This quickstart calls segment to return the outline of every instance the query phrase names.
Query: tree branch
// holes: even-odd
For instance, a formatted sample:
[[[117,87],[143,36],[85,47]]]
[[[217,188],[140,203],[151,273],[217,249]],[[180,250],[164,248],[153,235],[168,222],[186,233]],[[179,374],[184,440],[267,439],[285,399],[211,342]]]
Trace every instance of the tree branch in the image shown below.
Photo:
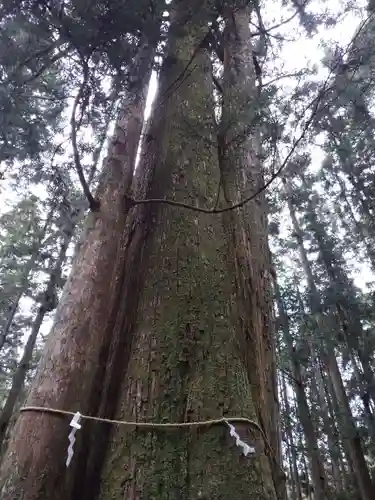
[[[76,114],[77,108],[82,97],[88,81],[88,67],[87,63],[84,63],[84,76],[83,80],[76,97],[74,101],[71,118],[71,135],[74,159],[75,167],[84,193],[87,199],[89,204],[90,210],[94,212],[99,210],[100,204],[98,200],[94,198],[91,192],[85,177],[80,159],[77,142],[77,137]]]
[[[307,109],[313,105],[313,109],[310,116],[306,122],[299,136],[294,143],[281,165],[265,184],[255,193],[235,204],[219,209],[216,208],[210,209],[203,208],[172,200],[160,199],[152,199],[138,200],[126,195],[126,199],[129,205],[132,206],[143,204],[164,204],[190,210],[201,213],[210,214],[220,214],[241,208],[251,201],[268,188],[279,176],[289,161],[298,146],[305,136],[317,113],[321,99],[324,94],[324,90],[321,90],[318,95],[309,105]]]
[[[330,72],[317,94],[317,95],[309,104],[305,109],[305,114],[308,109],[313,108],[309,118],[307,119],[299,136],[294,143],[281,165],[265,184],[255,193],[235,204],[219,209],[215,208],[209,209],[198,207],[185,203],[172,200],[162,199],[150,199],[138,200],[131,197],[132,196],[124,195],[129,207],[144,204],[163,204],[186,209],[201,213],[210,214],[219,214],[242,208],[244,206],[266,190],[277,179],[288,163],[298,146],[305,137],[307,132],[315,118],[322,100],[329,90],[328,84],[330,77],[333,72],[334,68],[331,68]],[[355,35],[347,46],[345,52],[349,51],[355,40],[374,14],[370,14],[361,24]],[[187,66],[188,67],[194,58],[196,50]],[[292,18],[296,15],[295,13]]]

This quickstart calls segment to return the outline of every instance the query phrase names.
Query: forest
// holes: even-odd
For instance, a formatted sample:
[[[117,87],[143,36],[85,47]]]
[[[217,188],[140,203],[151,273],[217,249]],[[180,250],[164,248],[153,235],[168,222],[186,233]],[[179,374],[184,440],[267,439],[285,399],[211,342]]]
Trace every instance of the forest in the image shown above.
[[[375,0],[2,0],[0,14],[0,500],[375,500],[375,163],[375,25]]]

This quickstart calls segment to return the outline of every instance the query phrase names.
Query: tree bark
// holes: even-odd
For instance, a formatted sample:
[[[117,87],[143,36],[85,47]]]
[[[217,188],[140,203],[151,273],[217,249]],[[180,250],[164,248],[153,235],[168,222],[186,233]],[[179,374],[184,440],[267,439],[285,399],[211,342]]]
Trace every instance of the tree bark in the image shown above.
[[[167,431],[128,430],[125,426],[112,427],[109,432],[101,425],[109,444],[104,464],[97,461],[101,441],[87,448],[76,441],[71,474],[62,480],[68,425],[58,423],[52,416],[23,414],[18,424],[3,471],[2,498],[9,500],[27,494],[28,500],[77,498],[93,500],[87,481],[95,481],[94,471],[100,475],[98,497],[104,500],[115,498],[162,500],[223,499],[233,495],[238,499],[276,500],[279,490],[280,454],[276,397],[275,354],[267,271],[268,247],[264,204],[252,204],[247,213],[256,221],[254,226],[245,225],[245,217],[235,216],[229,220],[182,210],[167,204],[146,204],[137,214],[126,238],[119,236],[125,225],[120,193],[125,183],[122,173],[113,191],[104,183],[100,208],[112,214],[113,229],[93,227],[98,232],[92,245],[106,238],[94,255],[81,249],[86,275],[76,263],[67,290],[75,292],[69,307],[61,305],[54,334],[28,404],[44,404],[108,416],[117,401],[117,419],[184,422],[240,415],[259,423],[235,426],[243,440],[255,446],[255,454],[244,458],[224,426]],[[157,139],[154,165],[150,170],[147,198],[165,198],[194,205],[214,206],[221,178],[214,113],[212,74],[210,56],[203,44],[213,12],[212,4],[180,0],[171,16],[169,47],[161,75],[161,91],[152,131]],[[239,154],[234,145],[227,150],[225,199],[233,198],[234,179],[242,179],[240,189],[256,188],[261,182],[259,161],[250,155],[254,142],[249,141]],[[234,41],[234,28],[241,28],[241,51],[250,52],[249,11],[236,5],[226,23]],[[230,86],[239,85],[244,96],[245,83],[255,76],[248,64],[243,74],[235,74]],[[130,271],[141,276],[132,288],[126,272],[133,261],[140,266]],[[140,299],[131,312],[123,303],[132,294]],[[89,424],[84,422],[81,436],[87,444]],[[228,46],[229,60],[234,62],[234,45]],[[106,274],[97,278],[93,262]],[[60,326],[62,318],[72,327],[68,331]],[[139,231],[142,245],[134,245]],[[241,263],[246,263],[245,277],[241,272]],[[82,470],[84,487],[78,485]],[[249,124],[241,115],[241,126]],[[68,342],[61,353],[55,350]],[[242,301],[238,309],[235,304],[240,296]],[[111,279],[113,261],[116,272]],[[55,366],[51,376],[51,357]],[[88,283],[90,293],[82,289]],[[95,363],[103,367],[93,371]],[[232,13],[235,18],[235,26],[231,24]]]
[[[240,317],[231,313],[231,304],[234,300],[232,284],[235,276],[228,271],[228,250],[221,218],[216,215],[209,216],[163,204],[150,206],[150,226],[145,253],[143,285],[128,369],[123,381],[116,418],[157,422],[188,422],[239,414],[258,420],[246,363],[241,355],[239,341]],[[226,498],[231,494],[242,500],[252,495],[260,499],[276,499],[270,465],[265,452],[267,444],[258,429],[237,425],[237,429],[245,441],[255,444],[256,454],[250,463],[230,441],[227,429],[218,427],[169,431],[129,431],[120,426],[113,429],[110,448],[102,476],[100,498],[104,500],[115,497],[181,500]],[[169,47],[161,75],[160,105],[165,111],[154,123],[154,131],[164,127],[161,149],[158,154],[154,176],[147,194],[147,198],[165,198],[193,205],[213,206],[216,202],[220,176],[214,115],[213,88],[209,53],[202,47],[212,13],[207,3],[199,3],[192,9],[191,2],[179,1],[171,16]],[[173,93],[166,92],[188,65],[190,69]]]
[[[133,72],[139,78],[123,100],[99,184],[97,196],[100,201],[100,212],[89,214],[84,235],[58,307],[52,331],[47,341],[43,357],[26,404],[85,412],[96,412],[92,405],[92,394],[101,390],[97,376],[105,351],[103,344],[109,341],[110,333],[105,330],[111,320],[109,316],[110,306],[119,272],[113,264],[123,253],[123,234],[128,206],[123,199],[131,184],[135,158],[142,126],[145,100],[153,58],[154,49],[146,44],[141,48],[135,61]],[[64,419],[45,413],[22,412],[15,427],[0,473],[1,498],[5,500],[25,497],[32,500],[42,497],[46,499],[69,499],[74,475],[74,464],[68,474],[65,470],[65,453],[69,431],[68,424]]]
[[[223,220],[229,258],[229,267],[234,277],[234,285],[233,293],[236,298],[231,305],[231,314],[242,319],[242,324],[238,336],[251,386],[253,400],[258,418],[271,445],[268,455],[275,485],[279,498],[285,497],[285,479],[280,472],[281,454],[280,437],[277,432],[279,411],[277,399],[276,357],[275,338],[271,292],[267,218],[268,209],[264,194],[261,193],[241,209],[224,213]],[[235,204],[245,197],[258,192],[264,183],[260,154],[261,148],[259,131],[256,124],[257,116],[256,103],[259,97],[256,81],[256,77],[249,25],[250,8],[242,2],[234,2],[232,6],[228,6],[225,12],[226,26],[224,32],[224,60],[222,117],[219,132],[219,159],[221,174],[222,198],[225,205]]]

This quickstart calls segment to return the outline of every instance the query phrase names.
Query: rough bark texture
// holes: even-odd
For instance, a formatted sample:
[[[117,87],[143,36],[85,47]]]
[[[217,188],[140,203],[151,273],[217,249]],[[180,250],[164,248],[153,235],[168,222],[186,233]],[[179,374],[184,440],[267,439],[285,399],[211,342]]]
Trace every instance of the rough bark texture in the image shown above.
[[[226,235],[220,216],[209,216],[164,205],[149,205],[149,223],[152,227],[147,236],[144,266],[144,279],[128,370],[123,382],[116,417],[130,420],[164,422],[178,422],[216,418],[225,415],[244,415],[257,422],[258,416],[239,335],[242,328],[240,316],[232,314],[234,274],[228,271],[228,248]],[[244,440],[255,444],[256,456],[244,458],[224,427],[160,431],[129,430],[121,426],[114,428],[101,482],[100,499],[107,500],[120,498],[158,500],[226,499],[233,495],[239,499],[253,498],[272,500],[276,498],[269,462],[265,453],[266,444],[257,428],[238,425],[238,431]],[[154,124],[154,131],[163,128],[163,135],[148,198],[163,197],[195,205],[214,206],[220,181],[220,174],[213,108],[213,94],[209,54],[200,45],[206,34],[210,12],[209,5],[200,3],[194,6],[184,0],[177,3],[177,10],[173,12],[168,56],[165,61],[161,77],[160,107],[164,109]]]
[[[229,257],[229,265],[234,278],[233,294],[235,298],[230,305],[233,316],[240,319],[241,325],[238,334],[250,383],[257,417],[263,428],[270,445],[267,449],[275,486],[280,498],[284,496],[285,479],[281,469],[280,437],[277,430],[279,410],[277,396],[275,341],[273,326],[273,314],[270,290],[270,255],[267,237],[267,204],[263,192],[240,210],[225,213],[223,218]],[[263,183],[262,167],[260,161],[260,138],[256,123],[258,94],[249,26],[250,10],[246,2],[233,2],[233,6],[225,11],[226,23],[224,34],[224,44],[223,110],[219,139],[219,158],[222,178],[223,196],[226,204],[233,204],[258,191]]]
[[[47,342],[41,365],[27,401],[27,405],[36,405],[91,413],[92,392],[101,388],[94,385],[98,382],[96,375],[102,361],[104,336],[110,334],[106,329],[109,318],[110,304],[117,278],[114,263],[123,250],[122,243],[126,213],[124,194],[130,187],[135,157],[142,125],[145,97],[153,51],[148,47],[143,47],[136,62],[139,80],[127,94],[122,105],[101,178],[97,195],[101,204],[100,211],[89,215],[84,236],[74,262],[72,271],[64,290],[57,312],[53,328]],[[19,418],[3,463],[0,475],[1,499],[68,499],[74,476],[74,463],[68,472],[65,468],[65,453],[69,429],[67,420],[45,413],[23,412]]]
[[[208,216],[162,204],[139,206],[125,224],[123,194],[128,183],[117,160],[102,181],[101,208],[83,244],[62,300],[44,361],[28,402],[130,420],[181,422],[241,415],[259,423],[262,433],[256,425],[236,425],[243,440],[255,446],[256,454],[244,458],[225,426],[149,432],[85,422],[76,443],[72,469],[67,473],[64,469],[68,422],[43,414],[21,414],[2,473],[4,499],[70,499],[93,500],[97,494],[102,500],[170,500],[226,500],[233,495],[238,499],[276,500],[279,489],[280,458],[277,419],[275,361],[268,278],[268,250],[264,199],[251,204],[241,216],[235,211],[230,217]],[[203,44],[214,9],[210,2],[178,0],[172,15],[169,46],[161,76],[161,90],[152,130],[156,146],[150,147],[153,164],[145,175],[149,182],[147,197],[172,199],[194,205],[214,206],[221,184],[224,188],[218,203],[232,202],[261,184],[261,171],[256,152],[259,145],[255,139],[219,148],[214,113],[211,60]],[[237,5],[226,16],[228,35],[226,73],[233,73],[227,83],[227,112],[246,108],[245,87],[254,80],[247,9]],[[248,136],[249,117],[241,112],[221,136],[226,141],[239,134]],[[240,43],[235,42],[235,29],[241,30]],[[131,101],[136,117],[140,109]]]

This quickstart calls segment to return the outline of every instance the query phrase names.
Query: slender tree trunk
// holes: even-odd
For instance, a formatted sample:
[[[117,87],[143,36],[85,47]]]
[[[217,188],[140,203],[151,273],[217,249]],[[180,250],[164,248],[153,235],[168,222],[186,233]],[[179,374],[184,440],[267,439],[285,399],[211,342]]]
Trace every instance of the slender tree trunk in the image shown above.
[[[342,447],[347,466],[344,470],[346,471],[345,478],[348,491],[352,492],[354,491],[355,498],[359,498],[361,497],[357,480],[351,456],[349,443],[343,432],[343,424],[342,422],[340,406],[335,393],[330,374],[325,368],[323,373],[326,373],[324,380],[325,389],[329,410],[331,418],[337,423],[338,431],[335,430],[336,436],[336,441],[342,443]],[[324,364],[320,358],[321,373],[322,372]]]
[[[343,429],[344,439],[348,440],[350,444],[350,453],[361,494],[364,500],[371,500],[373,493],[372,491],[373,487],[366,462],[365,460],[360,437],[357,429],[353,421],[353,418],[343,383],[341,375],[333,349],[331,347],[325,361],[332,380],[333,386],[338,402],[343,422]]]
[[[370,357],[366,352],[364,339],[365,335],[362,327],[360,310],[356,302],[356,294],[352,283],[340,265],[329,237],[324,226],[319,220],[316,211],[320,209],[315,206],[311,198],[308,203],[311,220],[311,225],[312,231],[317,242],[321,257],[327,272],[331,287],[335,292],[335,302],[338,320],[351,354],[356,353],[358,356],[362,366],[363,372],[358,369],[356,362],[353,365],[358,382],[367,418],[370,432],[374,437],[375,431],[373,416],[368,404],[369,396],[375,403],[375,384],[374,375],[371,366],[371,361]],[[307,191],[309,189],[303,174],[301,174],[301,179]],[[345,293],[351,293],[351,302],[346,298]],[[365,392],[362,390],[365,385]]]
[[[311,500],[313,493],[312,488],[313,490],[311,483],[310,485],[310,480],[308,467],[305,454],[303,451],[302,456],[302,466],[304,481],[305,488],[307,498]],[[300,439],[300,445],[302,449],[305,449],[305,446],[303,444],[302,434],[301,432]],[[300,484],[302,482],[301,478],[300,480]]]
[[[282,325],[285,342],[287,346],[291,362],[291,371],[293,379],[293,385],[296,396],[299,419],[303,428],[306,440],[311,466],[312,477],[314,488],[314,492],[316,500],[325,500],[330,498],[327,479],[317,441],[317,438],[306,396],[304,382],[301,374],[300,361],[293,343],[293,339],[290,333],[288,319],[282,299],[274,270],[273,272],[275,293],[278,306],[280,320]]]
[[[369,402],[374,401],[374,388],[373,383],[371,380],[373,377],[372,372],[368,373],[368,370],[364,374],[360,367],[356,357],[352,350],[350,350],[349,354],[353,368],[354,375],[357,382],[361,397],[364,409],[365,418],[370,434],[375,442],[375,424],[374,415]],[[366,364],[368,369],[370,370],[370,366]],[[363,384],[365,386],[363,389]]]
[[[291,418],[290,419],[291,410],[288,397],[286,387],[285,376],[282,372],[282,391],[284,403],[285,413],[285,432],[287,440],[289,450],[290,466],[291,480],[292,486],[292,496],[293,500],[302,500],[302,494],[299,479],[295,448],[294,440],[293,436]]]
[[[44,225],[33,246],[33,250],[29,259],[25,266],[22,276],[19,290],[14,300],[9,309],[6,323],[2,332],[0,332],[0,351],[6,342],[6,341],[10,331],[21,300],[28,288],[28,280],[31,272],[35,267],[40,249],[41,244],[46,234],[46,232],[51,223],[56,207],[55,203],[53,203],[48,214]]]
[[[360,438],[354,424],[348,401],[337,364],[337,362],[330,339],[326,339],[325,345],[328,352],[328,356],[324,346],[320,349],[320,353],[329,371],[332,378],[333,388],[340,407],[343,411],[345,427],[350,429],[350,434],[348,437],[348,443],[356,477],[363,500],[369,500],[373,497],[372,487],[372,483],[367,466],[365,461]],[[327,330],[323,320],[320,298],[317,290],[312,272],[303,243],[302,233],[297,220],[291,198],[290,194],[290,190],[284,179],[288,195],[288,204],[293,226],[299,246],[301,259],[308,283],[310,304],[310,308],[313,315],[317,315],[317,331],[324,332]]]
[[[335,180],[340,187],[341,191],[341,196],[345,201],[349,216],[353,224],[358,236],[360,241],[365,247],[367,255],[370,261],[373,272],[375,272],[375,253],[374,246],[368,240],[372,238],[367,227],[361,220],[357,220],[357,218],[355,214],[350,200],[348,196],[347,191],[344,180],[337,175],[335,175]]]
[[[111,320],[109,316],[110,306],[119,272],[114,265],[118,256],[124,255],[123,241],[126,213],[129,207],[124,200],[124,195],[129,189],[132,181],[134,162],[142,126],[145,101],[145,93],[148,86],[154,49],[146,44],[139,50],[132,73],[139,78],[123,100],[99,184],[97,196],[100,201],[100,212],[89,214],[85,232],[57,310],[54,325],[48,340],[37,376],[33,383],[27,404],[85,412],[95,411],[91,404],[93,392],[99,393],[101,389],[97,374],[105,360],[105,350],[102,345],[111,340],[107,327]],[[0,473],[1,496],[4,500],[25,497],[32,500],[42,497],[46,499],[68,499],[74,470],[74,463],[68,475],[65,470],[65,454],[68,432],[66,420],[44,413],[22,412],[17,422]]]
[[[12,378],[12,385],[4,405],[0,414],[0,448],[1,448],[17,401],[24,386],[26,376],[33,354],[38,334],[46,314],[56,307],[57,303],[56,290],[56,283],[61,276],[62,268],[66,258],[66,253],[73,233],[73,229],[70,233],[65,234],[55,266],[52,272],[44,293],[44,299],[39,308],[32,326],[31,332],[24,348],[23,354],[15,371]]]
[[[330,414],[326,398],[324,383],[322,377],[320,367],[319,358],[318,361],[314,363],[314,368],[315,380],[317,387],[317,392],[322,415],[324,430],[325,434],[327,435],[328,447],[331,459],[332,476],[334,481],[336,491],[341,492],[344,490],[340,468],[340,450],[337,442],[334,437],[334,434],[332,430],[334,423],[330,418]]]

